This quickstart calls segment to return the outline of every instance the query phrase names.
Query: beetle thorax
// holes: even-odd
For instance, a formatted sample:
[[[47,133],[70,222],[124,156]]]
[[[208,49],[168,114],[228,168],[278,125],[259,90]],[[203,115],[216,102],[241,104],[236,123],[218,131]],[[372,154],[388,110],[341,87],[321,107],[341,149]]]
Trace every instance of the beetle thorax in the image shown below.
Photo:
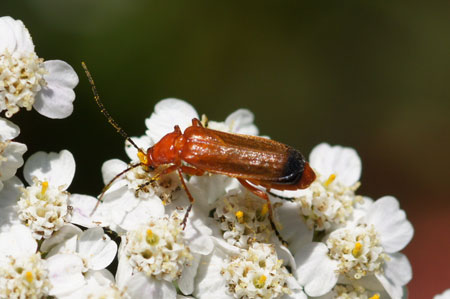
[[[180,164],[181,162],[179,155],[179,148],[180,142],[183,138],[182,134],[175,132],[171,132],[166,135],[157,143],[152,147],[150,147],[147,151],[148,166],[154,167],[155,168],[161,165],[168,164]]]

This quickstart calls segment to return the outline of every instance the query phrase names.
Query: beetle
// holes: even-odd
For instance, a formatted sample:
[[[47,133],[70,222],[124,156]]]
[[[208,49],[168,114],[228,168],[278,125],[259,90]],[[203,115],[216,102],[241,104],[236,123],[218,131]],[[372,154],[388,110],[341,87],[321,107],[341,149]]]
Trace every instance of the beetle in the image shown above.
[[[207,128],[196,118],[192,119],[192,125],[188,127],[182,132],[178,125],[174,126],[174,131],[167,134],[146,151],[138,147],[133,141],[108,113],[100,99],[92,77],[85,63],[81,62],[90,83],[96,103],[111,125],[128,141],[138,150],[139,163],[132,165],[114,177],[104,188],[97,204],[101,202],[102,196],[115,180],[131,169],[139,166],[143,166],[157,173],[148,182],[140,186],[136,192],[161,176],[176,171],[190,202],[182,223],[184,229],[194,199],[186,185],[183,173],[193,176],[200,176],[206,173],[220,174],[235,178],[249,191],[266,201],[271,225],[280,241],[284,242],[274,224],[273,213],[268,193],[271,189],[280,190],[290,190],[305,189],[315,180],[316,176],[309,164],[300,152],[289,146],[273,140],[256,136],[228,133]],[[258,188],[257,186],[264,188],[264,190]]]

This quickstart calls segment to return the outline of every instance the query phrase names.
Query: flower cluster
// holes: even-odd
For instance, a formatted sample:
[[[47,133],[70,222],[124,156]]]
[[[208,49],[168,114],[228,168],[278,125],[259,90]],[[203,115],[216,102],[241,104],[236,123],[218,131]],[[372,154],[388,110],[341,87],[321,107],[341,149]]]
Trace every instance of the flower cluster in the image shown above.
[[[269,194],[261,186],[253,186],[268,195],[271,205],[233,177],[217,174],[190,175],[144,166],[142,153],[126,141],[125,148],[130,160],[126,162],[116,159],[105,161],[101,170],[107,190],[102,194],[102,203],[94,196],[72,193],[68,191],[75,174],[75,159],[69,151],[33,153],[24,164],[22,157],[27,149],[26,145],[13,140],[19,135],[19,127],[6,119],[0,117],[0,298],[141,298],[269,298],[403,298],[412,273],[408,259],[400,252],[413,237],[413,228],[395,197],[385,196],[375,201],[358,193],[362,162],[354,149],[322,143],[313,149],[308,160],[317,177],[307,189],[288,191],[272,189]],[[70,116],[78,77],[70,66],[61,61],[45,61],[36,55],[30,34],[21,21],[4,16],[0,21],[0,111],[10,118],[22,108],[36,110],[47,117],[61,118]],[[221,122],[207,120],[206,116],[200,117],[190,104],[176,99],[166,99],[157,104],[154,111],[145,122],[147,129],[144,135],[131,138],[143,150],[156,144],[178,124],[182,132],[192,124],[192,118],[200,119],[206,128],[235,134],[258,135],[251,111],[239,109]],[[15,174],[21,166],[26,185]],[[196,200],[192,207],[187,192]]]

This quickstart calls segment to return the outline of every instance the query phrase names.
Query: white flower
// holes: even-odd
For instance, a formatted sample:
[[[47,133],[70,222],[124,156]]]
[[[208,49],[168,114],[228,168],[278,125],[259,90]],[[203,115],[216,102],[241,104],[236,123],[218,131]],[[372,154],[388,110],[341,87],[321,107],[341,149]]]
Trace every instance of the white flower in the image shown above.
[[[107,226],[111,229],[119,233],[131,230],[148,221],[148,218],[152,216],[158,217],[164,214],[164,206],[162,200],[158,195],[160,191],[163,198],[171,198],[171,188],[147,188],[145,192],[139,192],[136,198],[136,191],[141,182],[146,182],[146,179],[138,178],[139,174],[148,177],[148,173],[144,171],[139,167],[135,171],[130,171],[120,179],[116,180],[114,184],[108,189],[103,198],[103,202],[98,204],[98,199],[89,196],[81,195],[72,195],[70,199],[70,204],[73,208],[73,217],[71,222],[88,227],[99,226]],[[102,168],[102,171],[105,184],[108,184],[111,179],[127,167],[126,163],[116,159],[105,162]],[[161,183],[167,182],[164,179],[152,185],[156,187]],[[176,177],[177,187],[178,185],[178,178]],[[161,192],[166,189],[168,192]],[[97,209],[94,208],[98,205]]]
[[[0,117],[0,191],[3,187],[3,182],[11,178],[15,175],[17,169],[23,165],[23,155],[27,149],[26,145],[22,143],[11,141],[19,135],[20,131],[19,127],[9,121],[5,119]]]
[[[273,245],[254,242],[248,249],[242,249],[232,246],[215,237],[215,248],[212,254],[205,257],[201,260],[196,281],[196,286],[194,294],[195,298],[275,298],[283,296],[283,298],[307,298],[301,288],[292,276],[283,265],[283,261],[279,259]]]
[[[41,258],[40,253],[37,253],[37,242],[32,236],[28,228],[22,225],[13,225],[9,231],[0,233],[0,298],[37,298],[46,297],[49,293],[51,285],[48,275],[47,262]]]
[[[347,224],[347,226],[334,231],[326,238],[325,243],[311,243],[301,248],[295,254],[297,268],[295,272],[300,283],[305,286],[305,292],[311,296],[321,296],[332,289],[340,277],[345,281],[356,281],[367,289],[375,291],[385,291],[393,298],[401,298],[403,294],[403,286],[407,284],[411,278],[411,267],[406,257],[398,252],[406,246],[412,238],[413,230],[411,223],[407,220],[404,211],[400,210],[398,202],[395,198],[386,196],[373,203],[365,203],[366,215],[361,213],[359,218]]]
[[[361,286],[353,285],[337,284],[330,292],[323,296],[317,297],[315,298],[320,299],[372,299],[389,298],[389,296],[386,292],[380,291],[381,292],[376,291],[372,291],[368,290]]]
[[[113,276],[108,270],[105,269],[101,270],[96,271],[90,270],[84,274],[84,276],[86,283],[83,287],[76,290],[67,294],[59,295],[58,298],[61,299],[77,299],[81,298],[92,299],[101,299],[105,298],[118,299],[143,298],[141,297],[131,297],[128,292],[128,287],[122,288],[124,289],[119,289],[115,283]]]
[[[6,116],[9,117],[18,112],[21,107],[29,110],[33,107],[41,114],[50,118],[64,118],[68,116],[72,113],[75,96],[73,89],[78,83],[78,78],[75,72],[70,65],[63,61],[57,60],[53,60],[45,61],[37,56],[34,49],[34,45],[28,30],[20,20],[15,20],[10,17],[0,17],[0,112],[6,110]]]
[[[144,293],[151,292],[148,294],[154,297],[175,298],[176,292],[173,282],[177,281],[181,291],[186,294],[193,293],[194,280],[201,255],[209,254],[213,247],[208,235],[208,229],[200,224],[188,224],[184,232],[181,225],[182,218],[174,211],[170,217],[153,218],[148,222],[134,230],[130,231],[123,237],[119,251],[119,266],[116,277],[119,288],[130,284]]]
[[[274,235],[269,219],[269,213],[267,204],[263,199],[259,198],[244,190],[238,189],[229,192],[215,203],[214,218],[218,223],[222,232],[223,239],[232,245],[242,248],[248,248],[252,243],[256,242],[269,243]]]
[[[450,289],[445,290],[443,293],[442,293],[435,296],[434,295],[434,299],[450,299]]]
[[[104,234],[103,229],[99,227],[87,229],[85,232],[75,226],[69,224],[63,227],[50,238],[44,241],[41,247],[41,251],[47,253],[47,257],[49,272],[49,276],[53,286],[50,293],[57,296],[66,296],[84,287],[88,283],[84,275],[90,271],[100,271],[106,268],[113,260],[116,255],[117,249],[116,243],[110,239],[108,235]]]
[[[53,232],[59,230],[70,218],[70,211],[68,207],[68,203],[69,193],[66,191],[72,181],[75,171],[75,162],[71,152],[64,150],[59,153],[50,153],[38,152],[29,157],[24,167],[24,177],[30,186],[23,189],[21,196],[17,204],[18,208],[18,218],[31,229],[35,238],[39,240],[42,238],[49,238]]]
[[[206,126],[211,129],[232,133],[242,134],[247,135],[258,135],[259,131],[257,127],[253,124],[254,116],[252,112],[246,109],[238,109],[227,117],[224,122],[208,121]]]
[[[353,211],[356,204],[362,201],[362,196],[355,196],[355,191],[360,185],[358,181],[361,173],[361,161],[355,150],[338,146],[331,146],[325,143],[316,146],[310,154],[310,164],[316,173],[317,179],[305,190],[279,192],[274,193],[289,197],[296,197],[296,201],[300,204],[300,210],[309,228],[318,231],[329,231],[337,227],[342,226],[353,216]]]

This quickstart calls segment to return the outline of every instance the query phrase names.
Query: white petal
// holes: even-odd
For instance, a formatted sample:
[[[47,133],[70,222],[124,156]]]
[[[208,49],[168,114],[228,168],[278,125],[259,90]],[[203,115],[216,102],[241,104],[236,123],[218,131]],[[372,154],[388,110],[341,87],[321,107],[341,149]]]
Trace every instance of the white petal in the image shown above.
[[[288,286],[292,292],[291,294],[286,294],[281,297],[281,299],[307,299],[307,295],[303,292],[303,289],[295,279],[295,278],[291,276],[291,277],[288,278],[287,282]]]
[[[238,109],[226,118],[225,123],[231,128],[231,132],[233,133],[249,135],[258,135],[259,131],[257,127],[253,124],[254,118],[254,114],[250,111],[246,109]]]
[[[16,257],[25,255],[29,255],[35,253],[37,249],[37,242],[33,237],[31,231],[24,225],[19,224],[17,225],[13,225],[8,232],[4,232],[0,233],[0,259],[7,256],[14,256]]]
[[[195,281],[196,287],[195,285],[194,296],[199,299],[204,299],[214,298],[218,299],[227,298],[231,298],[233,296],[227,295],[227,291],[226,282],[221,273],[223,266],[224,268],[223,261],[226,257],[220,249],[216,249],[211,255],[203,257],[199,264],[197,275]]]
[[[183,132],[187,127],[192,125],[192,119],[199,117],[196,111],[189,103],[178,99],[170,98],[168,99],[162,100],[155,105],[154,111],[150,117],[144,121],[148,129],[145,133],[151,137],[154,143],[158,142],[165,135],[173,131],[175,125],[179,125]]]
[[[276,220],[281,223],[281,228],[280,232],[285,241],[290,245],[288,247],[294,254],[300,250],[300,248],[312,241],[314,232],[308,228],[302,218],[302,216],[300,213],[300,209],[299,204],[287,201],[282,201],[282,205],[278,207],[275,212]]]
[[[194,290],[194,280],[196,276],[199,263],[201,259],[201,255],[197,254],[193,254],[194,260],[190,261],[190,265],[185,267],[182,272],[181,276],[178,281],[178,286],[182,293],[186,295],[192,294]]]
[[[115,176],[127,168],[127,164],[124,162],[118,159],[112,159],[104,162],[101,169],[104,185],[108,184]]]
[[[53,287],[50,291],[50,295],[59,296],[69,294],[74,291],[80,288],[85,284],[85,280],[83,274],[82,276],[83,263],[80,257],[72,254],[57,254],[47,259],[48,264],[49,276],[50,281]]]
[[[123,289],[131,278],[133,273],[133,269],[128,259],[124,250],[123,250],[125,242],[125,236],[121,236],[121,241],[118,252],[118,262],[117,269],[115,277],[117,286],[121,289]]]
[[[26,53],[34,52],[34,45],[32,41],[32,39],[28,30],[25,26],[21,20],[16,20],[10,25],[13,30],[15,36],[16,42],[16,47],[15,51],[19,52]]]
[[[304,246],[295,255],[295,260],[298,268],[294,272],[300,284],[304,286],[305,293],[309,296],[320,296],[330,291],[335,285],[339,275],[336,273],[338,261],[331,260],[327,255],[328,249],[325,244],[315,242]]]
[[[75,94],[73,89],[78,83],[78,77],[72,67],[63,61],[55,60],[44,62],[46,70],[50,73],[44,76],[47,84],[36,96],[35,102],[33,106],[39,113],[47,117],[57,119],[65,118],[71,114],[73,110],[73,102],[75,99]]]
[[[126,230],[131,230],[135,229],[142,224],[146,223],[150,217],[160,217],[164,214],[165,208],[160,198],[156,196],[149,197],[145,199],[135,197],[134,192],[127,190],[123,195],[118,204],[117,202],[116,208],[112,211],[115,222],[122,228]],[[105,201],[107,200],[105,195]]]
[[[144,275],[145,274],[138,273],[129,280],[127,284],[127,293],[132,299],[149,298],[161,298],[176,299],[176,290],[174,286],[170,283],[163,280],[158,280],[150,278]]]
[[[450,289],[445,290],[443,293],[442,293],[435,296],[434,297],[433,299],[450,299]]]
[[[402,250],[411,240],[414,232],[412,225],[406,218],[405,212],[399,208],[399,204],[396,198],[390,196],[386,196],[379,199],[371,206],[367,216],[366,223],[373,224],[380,235],[381,242],[383,247],[386,252],[391,253]]]
[[[74,225],[68,224],[67,224],[57,231],[48,239],[44,240],[40,248],[41,253],[42,252],[48,252],[53,248],[56,246],[61,245],[70,239],[81,234],[82,230]],[[74,250],[77,248],[75,247],[72,249]],[[75,245],[76,247],[76,243],[75,241]]]
[[[384,271],[384,276],[395,285],[403,286],[407,284],[412,278],[412,269],[410,264],[407,258],[404,254],[398,253],[394,253],[389,255],[391,259],[385,264]]]
[[[23,185],[19,178],[15,176],[4,182],[3,181],[4,185],[3,189],[1,189],[0,194],[0,214],[2,208],[8,206],[15,205],[21,194],[20,188],[24,186]]]
[[[321,143],[314,148],[310,155],[310,159],[309,160],[312,167],[316,170],[326,179],[332,174],[336,174],[336,180],[338,180],[345,185],[350,186],[357,182],[359,180],[361,173],[361,161],[355,149],[338,146],[331,147],[328,143]]]
[[[214,244],[209,236],[198,236],[194,238],[193,237],[192,241],[188,242],[190,250],[193,252],[203,255],[209,254],[213,250]]]
[[[26,53],[34,52],[34,46],[30,35],[28,31],[21,20],[15,20],[8,16],[0,18],[0,52],[3,52],[6,48],[11,53],[15,52]]]
[[[75,99],[75,92],[71,89],[48,85],[41,90],[36,96],[35,101],[33,107],[42,115],[52,119],[62,119],[67,117],[71,115],[73,111],[73,103],[72,103]]]
[[[12,177],[12,178],[4,182],[3,189],[0,189],[0,231],[9,231],[10,227],[15,224],[20,224],[21,222],[18,217],[17,210],[17,201],[21,193],[20,188],[24,186],[21,181],[16,177]]]
[[[63,150],[59,153],[52,152],[48,153],[42,152],[38,152],[29,157],[24,167],[24,176],[26,181],[31,185],[33,184],[32,178],[35,177],[42,181],[46,181],[53,186],[64,186],[65,191],[72,182],[75,172],[75,161],[72,154],[68,150]]]
[[[94,228],[90,228],[81,234],[79,241],[79,254],[85,258],[88,262],[88,267],[93,270],[98,270],[106,268],[110,264],[114,258],[116,254],[117,250],[117,244],[109,238],[109,236],[105,235],[102,228],[98,227]]]
[[[2,154],[3,157],[6,157],[6,161],[3,161],[0,165],[0,178],[2,181],[7,180],[13,177],[16,173],[17,169],[23,165],[23,155],[27,150],[27,146],[24,144],[16,142],[10,142],[4,150]]]
[[[48,73],[44,77],[46,81],[49,85],[63,87],[71,89],[75,88],[79,82],[79,78],[73,68],[67,63],[63,61],[59,60],[48,60],[50,61],[45,61],[44,66]]]
[[[0,53],[3,53],[7,48],[10,53],[11,53],[15,51],[16,45],[16,40],[13,28],[12,27],[12,23],[16,21],[9,16],[5,16],[0,18]]]
[[[214,243],[211,237],[212,233],[211,229],[204,224],[205,220],[201,218],[200,214],[199,217],[195,217],[200,213],[196,213],[197,209],[194,208],[187,222],[187,225],[184,230],[184,238],[189,245],[191,252],[202,255],[205,255],[211,253],[214,247]],[[204,217],[204,213],[201,213],[202,214]]]
[[[91,196],[79,194],[71,194],[69,198],[69,204],[72,208],[72,216],[70,221],[75,224],[83,226],[88,228],[91,227],[101,226],[104,227],[109,225],[108,218],[109,210],[105,209],[105,205],[101,203],[99,205],[95,211],[95,213],[93,213],[96,206],[98,202],[97,198]]]
[[[90,270],[85,273],[85,277],[87,282],[89,283],[90,281],[94,282],[98,285],[106,286],[111,284],[115,282],[114,277],[112,273],[106,269],[102,269],[100,270]]]
[[[20,132],[20,128],[12,122],[6,119],[0,117],[0,142],[5,142],[3,141],[11,140],[18,136]]]

